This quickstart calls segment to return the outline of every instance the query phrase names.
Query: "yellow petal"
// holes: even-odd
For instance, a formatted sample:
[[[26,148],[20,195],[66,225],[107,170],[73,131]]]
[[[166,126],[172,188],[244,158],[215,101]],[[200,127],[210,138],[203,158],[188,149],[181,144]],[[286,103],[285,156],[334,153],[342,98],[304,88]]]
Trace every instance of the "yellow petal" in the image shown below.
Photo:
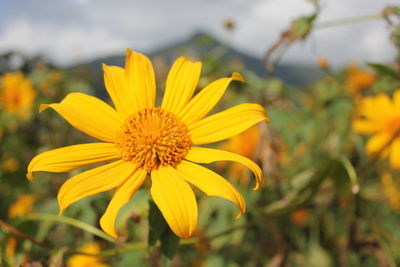
[[[153,199],[163,215],[163,216],[173,232],[178,236],[182,238],[187,238],[191,236],[196,227],[198,214],[197,205],[193,190],[191,188],[185,181],[177,170],[170,166],[162,167],[151,172],[151,178],[152,182],[151,189],[151,194]]]
[[[213,196],[218,196],[227,199],[231,201],[237,205],[239,211],[237,217],[238,218],[244,213],[246,208],[245,201],[240,193],[228,182],[224,178],[212,171],[196,164],[185,161],[183,161],[178,165],[177,169],[183,176],[186,181],[194,185],[208,195]]]
[[[399,113],[400,111],[400,88],[396,90],[393,95],[393,101],[396,111],[396,113]]]
[[[138,170],[120,186],[116,189],[115,193],[110,202],[108,206],[106,211],[100,220],[100,224],[102,229],[108,234],[114,237],[117,237],[117,233],[115,229],[115,221],[119,211],[121,207],[127,203],[141,186],[146,178],[147,172],[143,170]]]
[[[155,78],[153,66],[151,62],[145,55],[136,52],[132,52],[130,49],[126,49],[126,54],[125,75],[128,88],[135,96],[135,100],[134,104],[138,105],[137,109],[140,110],[145,108],[154,107],[156,92]],[[127,99],[126,98],[127,104],[133,104]]]
[[[69,179],[63,184],[58,193],[58,200],[60,208],[60,214],[71,204],[85,197],[106,191],[114,188],[120,185],[129,177],[133,174],[136,168],[134,164],[120,160],[115,162],[107,164],[79,174]]]
[[[381,93],[382,94],[378,94],[375,98],[375,109],[374,107],[375,112],[379,110],[381,116],[392,115],[394,106],[391,100],[387,94]]]
[[[118,158],[118,152],[114,144],[110,143],[92,143],[88,144],[82,144],[65,147],[48,151],[38,155],[32,159],[28,166],[27,178],[31,180],[33,179],[32,172],[38,171],[57,172],[66,172],[88,165],[110,161]]]
[[[116,111],[111,107],[102,101],[95,97],[80,93],[71,93],[59,103],[55,103],[47,105],[40,105],[40,112],[49,107],[53,108],[55,110],[74,127],[87,134],[106,142],[113,142],[116,133],[123,121]]]
[[[201,62],[192,62],[188,60],[183,57],[179,57],[174,63],[168,75],[165,92],[161,107],[166,109],[176,114],[188,103],[194,92],[196,88],[200,76],[201,68]]]
[[[251,160],[245,157],[238,154],[222,150],[198,147],[192,147],[189,151],[185,158],[186,159],[198,163],[210,163],[218,161],[232,161],[237,162],[242,164],[251,170],[254,174],[256,178],[256,185],[254,188],[254,190],[260,189],[259,188],[262,183],[263,179],[262,172],[258,165]]]
[[[355,131],[360,133],[367,134],[371,134],[377,132],[381,128],[380,123],[370,120],[358,119],[354,121],[352,126]]]
[[[180,117],[182,121],[188,125],[201,119],[211,111],[212,109],[218,102],[226,90],[230,82],[233,80],[244,82],[242,76],[238,73],[233,73],[231,78],[222,78],[215,81],[208,85],[195,96],[181,111],[176,114]]]
[[[104,79],[106,88],[113,102],[116,109],[121,115],[124,119],[125,118],[130,115],[135,113],[138,109],[140,105],[137,103],[135,95],[133,90],[128,88],[125,77],[125,71],[123,68],[116,66],[108,66],[103,63]]]
[[[357,107],[357,111],[359,115],[364,116],[370,120],[373,120],[379,122],[381,117],[381,114],[378,112],[376,112],[376,102],[375,97],[366,97],[362,99],[360,103]]]
[[[268,121],[263,107],[257,104],[251,104],[245,103],[207,117],[188,126],[193,144],[201,144],[217,142],[241,133],[255,124],[263,120]]]
[[[382,150],[385,145],[387,145],[390,140],[390,135],[386,133],[380,133],[374,135],[368,140],[366,145],[366,149],[369,154],[373,154],[378,152]]]
[[[398,138],[394,140],[390,148],[390,162],[391,166],[395,169],[400,170],[400,139]]]

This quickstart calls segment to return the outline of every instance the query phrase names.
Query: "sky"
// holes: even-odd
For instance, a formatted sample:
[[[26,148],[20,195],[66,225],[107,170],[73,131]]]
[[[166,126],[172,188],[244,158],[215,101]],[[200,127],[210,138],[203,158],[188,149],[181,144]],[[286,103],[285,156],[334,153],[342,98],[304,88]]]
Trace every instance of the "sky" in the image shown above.
[[[312,13],[314,7],[306,0],[150,0],[143,1],[127,0],[0,0],[0,53],[11,50],[17,50],[29,55],[41,54],[55,63],[63,66],[110,55],[123,54],[126,48],[145,53],[188,38],[197,31],[206,31],[223,41],[227,41],[235,48],[251,55],[261,58],[265,52],[288,26],[294,18]],[[309,39],[290,48],[283,58],[284,62],[314,63],[318,57],[325,56],[333,65],[340,66],[352,61],[360,61],[386,62],[394,59],[396,52],[388,37],[390,33],[388,26],[383,20],[373,20],[317,30],[313,32]],[[321,0],[322,10],[318,19],[318,23],[371,14],[379,12],[387,5],[396,4],[397,0]],[[227,19],[235,22],[235,30],[228,34],[222,25]]]

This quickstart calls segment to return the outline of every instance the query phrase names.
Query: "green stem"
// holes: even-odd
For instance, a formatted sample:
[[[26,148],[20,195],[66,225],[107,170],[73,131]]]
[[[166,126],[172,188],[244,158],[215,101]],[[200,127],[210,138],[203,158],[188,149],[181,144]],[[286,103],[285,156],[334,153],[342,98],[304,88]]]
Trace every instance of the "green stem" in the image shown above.
[[[341,19],[332,21],[322,22],[316,25],[315,24],[315,29],[321,29],[338,26],[347,24],[365,21],[376,19],[380,19],[384,18],[383,14],[381,13],[374,13],[376,14],[365,15],[354,17]]]
[[[84,253],[79,251],[67,251],[67,253],[72,254],[79,254],[91,256],[104,257],[118,255],[118,254],[127,252],[132,251],[142,250],[148,248],[148,243],[146,242],[137,242],[139,243],[134,243],[128,244],[122,247],[114,249],[104,250],[102,252],[95,254],[88,253]],[[202,242],[195,238],[190,238],[192,239],[188,239],[180,240],[179,245],[183,246],[186,245],[192,245],[197,243]],[[155,247],[159,247],[162,243],[158,242],[153,246]]]
[[[97,228],[80,221],[64,216],[55,215],[51,214],[31,214],[24,217],[22,218],[25,220],[30,220],[47,221],[65,223],[75,227],[83,230],[99,237],[112,243],[115,243],[115,238],[113,238]]]
[[[348,158],[344,156],[341,156],[339,159],[342,164],[344,167],[347,173],[349,178],[352,185],[352,193],[355,194],[359,193],[360,188],[356,171]]]

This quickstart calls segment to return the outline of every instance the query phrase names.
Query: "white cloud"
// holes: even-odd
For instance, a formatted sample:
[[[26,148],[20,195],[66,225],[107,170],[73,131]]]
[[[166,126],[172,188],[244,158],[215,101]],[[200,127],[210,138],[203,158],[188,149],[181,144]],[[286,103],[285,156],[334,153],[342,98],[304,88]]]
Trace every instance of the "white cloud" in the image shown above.
[[[41,54],[48,55],[57,62],[62,63],[67,63],[106,54],[113,54],[117,51],[124,51],[127,43],[123,40],[114,38],[108,33],[104,31],[101,28],[89,30],[66,26],[61,30],[56,26],[47,24],[45,25],[34,25],[25,20],[20,20],[15,22],[8,26],[2,34],[0,44],[0,50],[19,50],[30,55]]]
[[[311,14],[313,6],[304,0],[243,0],[181,0],[159,1],[154,0],[142,1],[122,0],[118,1],[100,0],[82,0],[64,1],[42,0],[39,6],[36,1],[16,0],[16,7],[0,20],[0,52],[10,49],[19,49],[29,54],[40,53],[47,55],[58,63],[65,64],[111,54],[121,54],[127,46],[145,52],[164,46],[179,39],[183,39],[196,30],[207,30],[223,39],[225,35],[221,25],[226,18],[234,19],[237,25],[232,44],[236,47],[257,56],[261,57],[266,49],[279,38],[281,32],[289,26],[291,20],[301,15]],[[316,57],[320,55],[327,56],[333,63],[342,64],[352,59],[381,61],[393,58],[394,50],[388,40],[388,31],[383,21],[371,21],[316,31],[305,43],[297,44],[287,52],[284,61],[303,61],[314,62]],[[390,2],[386,0],[353,0],[349,1],[325,0],[319,22],[377,12]]]

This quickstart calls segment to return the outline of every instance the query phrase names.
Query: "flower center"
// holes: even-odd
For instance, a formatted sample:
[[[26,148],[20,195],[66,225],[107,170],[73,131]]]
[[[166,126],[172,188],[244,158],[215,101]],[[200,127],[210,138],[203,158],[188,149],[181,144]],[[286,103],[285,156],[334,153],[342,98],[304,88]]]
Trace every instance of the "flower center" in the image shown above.
[[[187,126],[174,114],[164,109],[158,107],[156,108],[147,108],[136,113],[128,117],[126,121],[121,127],[115,139],[115,143],[120,152],[120,156],[125,160],[137,164],[139,168],[144,169],[149,172],[158,169],[160,165],[164,166],[169,165],[176,167],[187,154],[192,143]]]

